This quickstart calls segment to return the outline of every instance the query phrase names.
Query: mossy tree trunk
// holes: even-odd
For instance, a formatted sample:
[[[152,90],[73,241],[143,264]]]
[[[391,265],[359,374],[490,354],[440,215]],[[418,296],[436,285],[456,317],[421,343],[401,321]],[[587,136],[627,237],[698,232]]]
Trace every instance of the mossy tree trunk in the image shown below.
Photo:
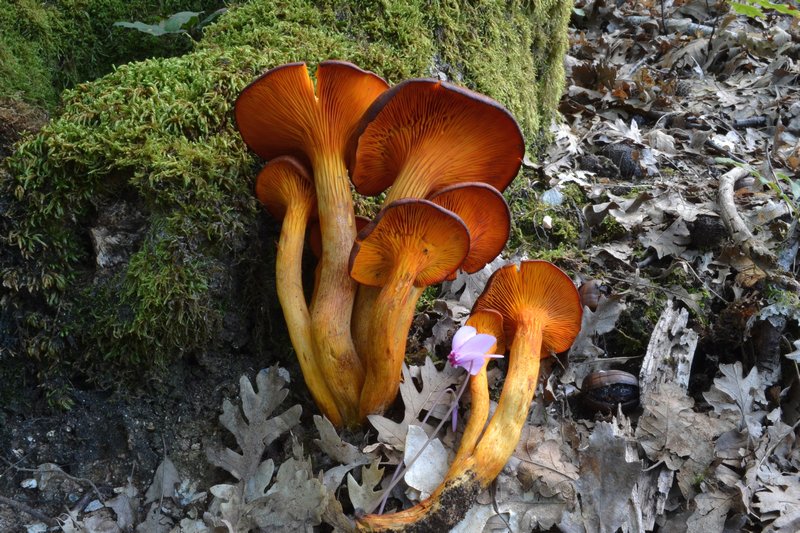
[[[136,374],[142,367],[163,364],[185,353],[270,349],[286,351],[286,334],[259,335],[280,313],[274,308],[274,224],[261,214],[253,195],[253,178],[262,163],[247,151],[233,124],[232,107],[239,90],[266,69],[290,61],[318,62],[330,58],[349,60],[395,83],[409,77],[438,76],[477,90],[503,103],[518,119],[532,152],[541,145],[562,88],[566,30],[571,4],[570,0],[546,0],[541,2],[428,0],[350,2],[330,0],[254,0],[229,10],[194,49],[182,57],[152,59],[123,66],[105,77],[76,87],[63,94],[63,110],[37,135],[19,144],[0,172],[0,265],[3,324],[14,324],[17,352],[32,356],[51,369],[75,362],[85,371],[111,376],[104,368]]]

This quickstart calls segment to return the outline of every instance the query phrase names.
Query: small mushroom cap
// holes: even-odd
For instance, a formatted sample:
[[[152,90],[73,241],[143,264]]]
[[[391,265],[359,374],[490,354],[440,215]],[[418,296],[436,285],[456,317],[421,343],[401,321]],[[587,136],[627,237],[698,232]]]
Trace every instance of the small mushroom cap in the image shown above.
[[[425,197],[431,191],[459,182],[478,181],[488,183],[502,192],[517,174],[524,155],[525,145],[520,129],[512,115],[497,102],[485,96],[451,84],[431,79],[411,79],[402,82],[382,94],[366,112],[349,148],[354,154],[352,180],[358,193],[374,196],[391,186],[403,167],[414,165],[414,172],[409,173],[409,178],[426,182],[424,186],[420,184],[403,184],[410,189],[425,189],[416,197]]]
[[[491,309],[481,309],[472,313],[465,324],[475,328],[477,332],[491,335],[495,337],[497,342],[495,352],[493,353],[501,354],[505,353],[507,349],[502,315],[498,311]]]
[[[518,269],[515,264],[507,265],[497,270],[488,281],[484,291],[473,306],[473,313],[486,309],[495,310],[502,314],[507,343],[512,343],[519,320],[524,316],[535,316],[543,326],[542,356],[546,357],[550,352],[557,353],[564,351],[570,347],[581,327],[582,307],[578,293],[571,279],[556,266],[546,261],[522,261]]]
[[[365,285],[380,287],[386,284],[396,268],[402,268],[411,283],[418,287],[423,287],[440,282],[460,266],[469,252],[469,232],[463,221],[451,212],[427,200],[407,199],[394,202],[383,208],[373,221],[358,233],[350,258],[350,274],[353,279]]]
[[[475,273],[498,256],[505,246],[510,234],[510,212],[507,204],[501,193],[489,184],[472,182],[449,186],[428,197],[430,201],[453,212],[463,220],[469,230],[471,239],[469,254],[460,268],[467,273]]]
[[[312,177],[303,164],[293,157],[289,156],[282,156],[273,159],[264,167],[257,177],[255,189],[256,195],[261,202],[275,219],[280,220],[284,218],[287,207],[293,203],[308,203],[311,213],[316,211],[316,197]]]
[[[347,142],[364,112],[378,96],[389,87],[379,76],[343,61],[324,61],[319,64],[316,74],[317,84],[316,93],[305,63],[290,63],[271,69],[242,90],[235,103],[235,116],[238,129],[248,147],[266,160],[283,154],[303,158],[312,158],[312,154],[321,149],[343,154]]]

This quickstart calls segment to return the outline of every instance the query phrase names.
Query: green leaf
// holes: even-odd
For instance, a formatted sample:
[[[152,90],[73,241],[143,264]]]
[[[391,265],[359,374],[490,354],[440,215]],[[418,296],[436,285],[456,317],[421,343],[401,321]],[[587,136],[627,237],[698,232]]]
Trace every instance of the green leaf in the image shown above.
[[[115,22],[112,26],[134,29],[151,35],[158,36],[163,35],[167,33],[164,28],[159,25],[152,25],[143,23],[138,21],[136,22],[127,22],[123,21],[121,22]]]
[[[744,15],[751,18],[757,18],[765,16],[763,12],[759,8],[749,5],[737,2],[731,2],[731,7],[737,14]]]
[[[800,200],[800,180],[792,180],[788,183],[790,183],[791,189],[792,194],[795,200]]]
[[[197,24],[196,29],[201,29],[215,20],[221,15],[227,12],[227,8],[220,8],[210,14]]]
[[[178,33],[183,32],[195,26],[199,21],[199,17],[203,12],[182,11],[174,14],[160,23],[167,33]]]

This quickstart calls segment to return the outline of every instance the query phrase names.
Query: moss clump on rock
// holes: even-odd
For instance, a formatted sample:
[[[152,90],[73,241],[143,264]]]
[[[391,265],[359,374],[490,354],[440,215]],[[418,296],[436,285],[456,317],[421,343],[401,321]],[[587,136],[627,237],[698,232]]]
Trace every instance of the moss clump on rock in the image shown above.
[[[210,10],[222,4],[219,0],[64,0],[57,2],[43,2],[32,0],[19,0],[12,2],[2,2],[0,10],[0,96],[17,98],[49,108],[54,108],[61,90],[82,81],[108,73],[115,64],[152,56],[168,56],[186,52],[193,47],[189,36],[173,35],[160,39],[146,34],[112,26],[114,22],[126,20],[141,20],[152,22],[181,10]]]
[[[242,331],[265,329],[270,288],[263,285],[274,277],[274,264],[264,257],[275,238],[259,236],[266,226],[252,195],[252,181],[260,164],[246,149],[233,124],[232,107],[239,90],[268,68],[299,59],[313,65],[326,58],[349,60],[394,82],[409,77],[443,74],[504,103],[517,116],[532,147],[543,138],[541,125],[548,122],[560,93],[569,1],[551,0],[527,7],[528,3],[493,0],[467,2],[303,1],[256,0],[231,10],[207,31],[206,38],[194,51],[182,57],[153,59],[120,67],[112,74],[64,93],[62,114],[34,137],[23,142],[6,162],[0,183],[0,261],[5,309],[15,311],[19,351],[51,363],[77,362],[82,368],[161,364],[185,352],[240,349],[248,339],[230,339],[229,323],[243,324]]]

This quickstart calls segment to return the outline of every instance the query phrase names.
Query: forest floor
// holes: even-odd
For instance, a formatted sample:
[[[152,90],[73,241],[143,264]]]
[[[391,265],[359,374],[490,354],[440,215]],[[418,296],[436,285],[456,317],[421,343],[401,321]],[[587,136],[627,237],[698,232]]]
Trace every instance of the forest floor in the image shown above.
[[[572,244],[549,249],[546,257],[575,274],[586,306],[582,330],[569,353],[551,360],[516,452],[491,490],[480,495],[456,531],[481,531],[796,531],[800,530],[800,369],[800,261],[800,17],[770,9],[758,17],[733,12],[728,4],[693,0],[678,2],[597,2],[577,2],[570,31],[566,86],[551,147],[541,162],[525,164],[537,187],[530,192],[543,207],[528,228],[551,243],[550,233],[568,234]],[[346,528],[355,511],[374,509],[396,466],[431,435],[448,397],[438,393],[464,379],[463,372],[425,360],[424,354],[446,355],[453,334],[494,269],[508,261],[538,256],[536,250],[520,251],[492,263],[477,274],[445,284],[414,321],[401,405],[384,417],[373,417],[368,431],[338,435],[315,411],[295,362],[260,371],[264,361],[215,355],[177,362],[164,380],[136,393],[108,393],[75,386],[73,409],[53,414],[32,390],[4,408],[6,424],[0,431],[0,531],[77,531],[202,532],[229,524],[234,531]],[[388,509],[412,505],[437,487],[459,440],[448,423],[390,494]],[[495,391],[502,387],[502,362],[488,376]]]

